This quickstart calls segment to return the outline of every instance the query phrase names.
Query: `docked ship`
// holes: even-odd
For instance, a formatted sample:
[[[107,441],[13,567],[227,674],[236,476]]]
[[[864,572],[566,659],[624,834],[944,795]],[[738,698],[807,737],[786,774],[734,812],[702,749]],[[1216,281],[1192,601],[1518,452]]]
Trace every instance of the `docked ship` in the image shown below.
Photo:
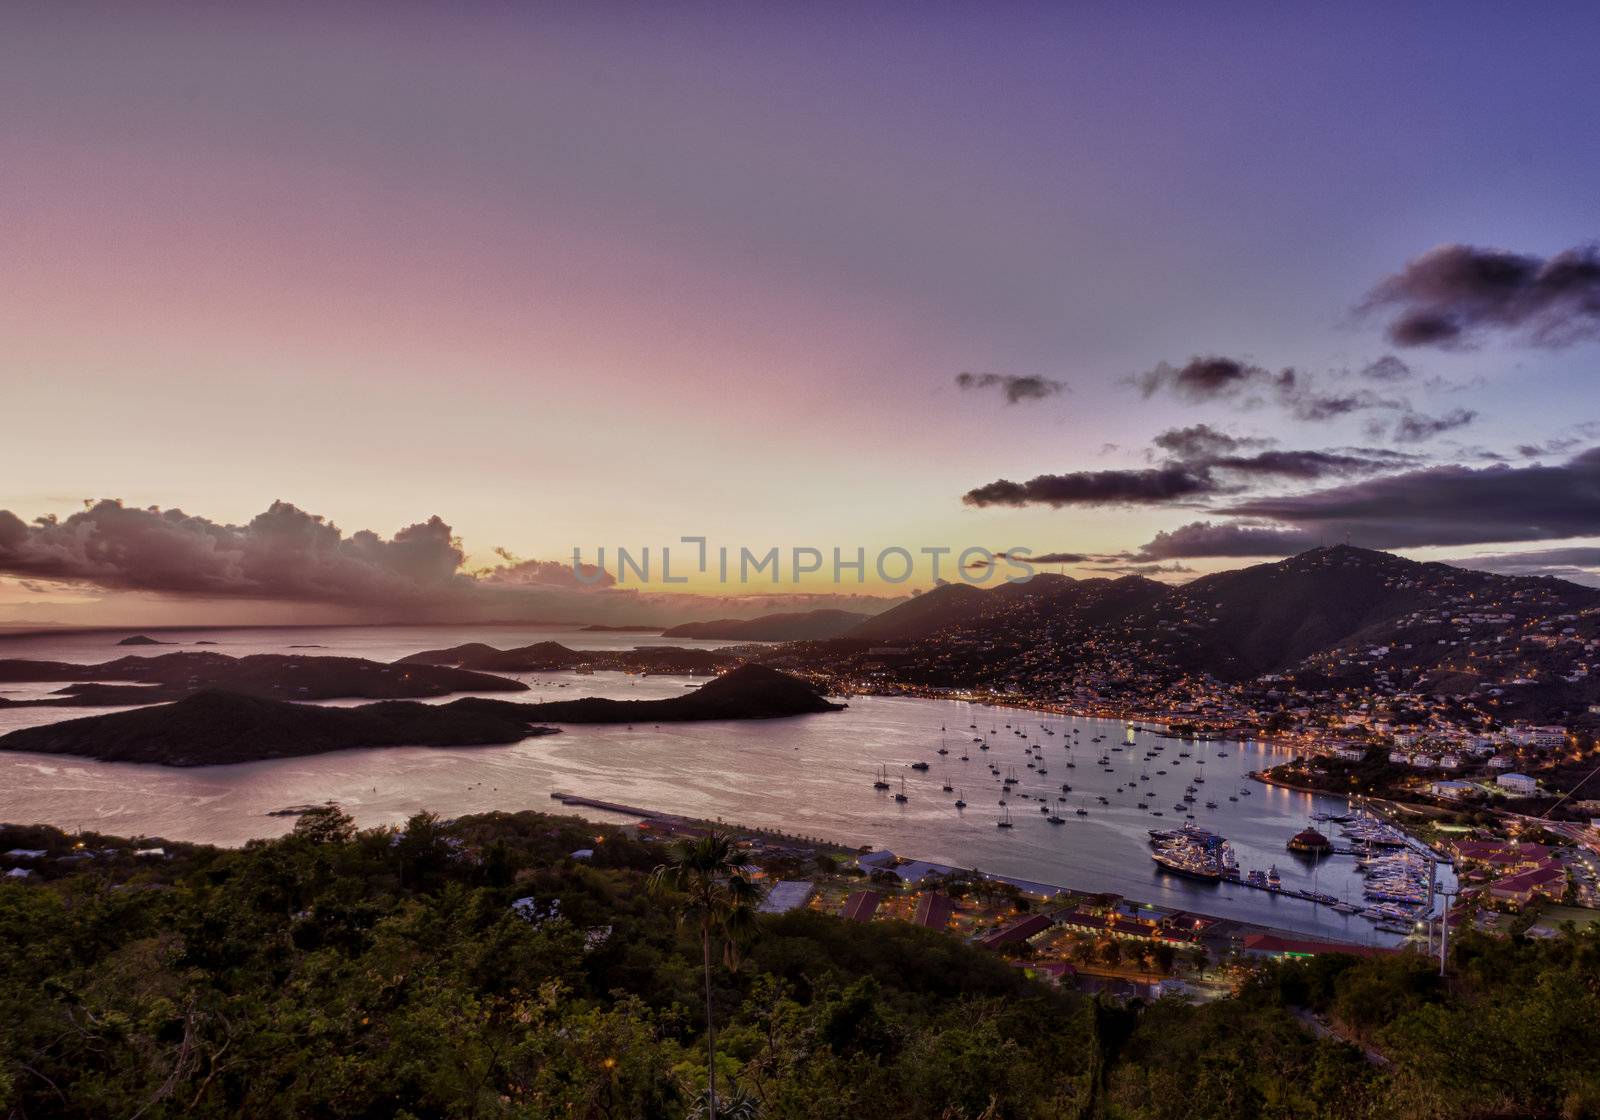
[[[1165,871],[1191,878],[1212,882],[1239,879],[1239,872],[1236,858],[1230,844],[1222,837],[1196,825],[1187,824],[1175,830],[1149,830],[1152,860]]]

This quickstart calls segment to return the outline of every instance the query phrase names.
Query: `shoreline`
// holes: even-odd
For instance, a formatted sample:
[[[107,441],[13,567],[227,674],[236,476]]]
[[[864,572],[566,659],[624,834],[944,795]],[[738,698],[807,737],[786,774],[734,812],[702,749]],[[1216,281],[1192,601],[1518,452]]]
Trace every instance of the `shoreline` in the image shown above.
[[[1055,883],[1048,883],[920,859],[893,852],[901,863],[915,867],[922,875],[958,873],[1012,886],[1020,891],[1046,899],[1067,895],[1087,898],[1114,897],[1152,911],[1167,913],[1189,913],[1216,923],[1218,930],[1242,937],[1260,932],[1294,940],[1312,940],[1364,949],[1375,947],[1398,948],[1406,942],[1403,936],[1389,943],[1379,940],[1368,943],[1344,940],[1217,914],[1187,905],[1176,909],[1113,892],[1093,891]],[[807,837],[720,820],[713,821],[610,802],[562,791],[552,791],[550,797],[566,807],[587,808],[636,818],[640,823],[692,829],[717,829],[741,835],[805,843],[837,853],[858,856],[881,850],[872,845],[853,846],[819,837]],[[917,887],[921,881],[902,877],[902,885]]]

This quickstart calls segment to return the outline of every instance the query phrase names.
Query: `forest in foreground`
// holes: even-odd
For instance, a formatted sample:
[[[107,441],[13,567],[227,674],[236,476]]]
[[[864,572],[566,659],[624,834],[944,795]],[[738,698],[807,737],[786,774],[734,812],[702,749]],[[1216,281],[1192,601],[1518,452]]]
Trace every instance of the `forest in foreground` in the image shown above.
[[[0,1117],[634,1118],[706,1115],[706,963],[715,1028],[718,1116],[733,1118],[1122,1118],[1126,1119],[1600,1117],[1600,935],[1574,932],[1549,940],[1460,938],[1446,979],[1413,954],[1366,960],[1336,955],[1263,966],[1242,976],[1235,996],[1200,1006],[1176,1000],[1124,1005],[1044,985],[996,955],[903,922],[856,924],[806,910],[721,926],[711,955],[682,882],[651,874],[670,854],[621,830],[534,813],[484,815],[448,822],[420,813],[402,828],[359,830],[334,808],[306,813],[289,836],[236,850],[166,844],[162,857],[137,856],[132,841],[0,825],[0,849],[44,849],[36,875],[0,882]]]

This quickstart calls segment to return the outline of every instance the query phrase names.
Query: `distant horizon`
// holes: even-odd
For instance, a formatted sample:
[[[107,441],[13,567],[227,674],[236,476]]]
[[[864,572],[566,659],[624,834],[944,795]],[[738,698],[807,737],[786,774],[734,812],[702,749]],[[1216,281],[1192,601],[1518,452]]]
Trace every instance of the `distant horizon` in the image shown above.
[[[0,619],[0,640],[55,633],[194,632],[248,629],[447,628],[540,628],[581,631],[585,629],[662,631],[693,622],[736,620],[846,608],[786,605],[782,596],[753,593],[747,597],[752,609],[741,610],[738,597],[720,596],[711,600],[717,609],[695,609],[669,621],[627,621],[628,615],[604,618],[598,616],[563,619],[507,618],[360,619],[343,621],[140,622],[88,624],[16,621]],[[899,595],[879,597],[869,603],[859,596],[850,600],[860,614],[879,614],[916,597],[960,581],[944,580],[927,588],[915,587]],[[1547,573],[1499,572],[1456,558],[1416,563],[1433,563],[1490,574],[1556,581],[1582,587],[1600,587],[1600,582],[1585,582]],[[1345,548],[1411,560],[1398,552],[1340,543],[1316,546],[1282,560],[1318,551]],[[1135,572],[1121,576],[1063,576],[1058,572],[1039,571],[1036,576],[1076,579],[1090,578],[1129,579],[1152,578]],[[1215,575],[1283,562],[1262,559],[1206,574]],[[680,602],[696,603],[706,598],[691,591],[661,593]],[[978,591],[994,590],[993,586],[967,584]],[[1177,583],[1181,585],[1203,577],[1197,575]],[[663,609],[654,602],[643,610]]]

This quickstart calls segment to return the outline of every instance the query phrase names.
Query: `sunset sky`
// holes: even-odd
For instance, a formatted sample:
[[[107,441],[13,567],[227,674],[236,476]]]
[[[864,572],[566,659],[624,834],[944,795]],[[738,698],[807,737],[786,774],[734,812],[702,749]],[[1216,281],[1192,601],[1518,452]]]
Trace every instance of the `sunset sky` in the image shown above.
[[[517,562],[706,535],[714,546],[1019,547],[1084,556],[1069,575],[1145,570],[1169,579],[1270,558],[1328,539],[1599,580],[1600,416],[1599,96],[1592,80],[1600,7],[1487,5],[618,5],[11,5],[0,18],[0,400],[0,622],[299,619],[452,614],[467,572],[498,565],[506,589],[548,582],[551,598],[472,606],[475,615],[560,610],[559,582]],[[278,500],[339,527],[313,562],[294,550],[314,538],[298,520],[254,554],[248,525]],[[82,514],[90,498],[177,511],[154,543],[144,523]],[[436,516],[448,529],[389,539]],[[844,593],[904,594],[871,581]]]

